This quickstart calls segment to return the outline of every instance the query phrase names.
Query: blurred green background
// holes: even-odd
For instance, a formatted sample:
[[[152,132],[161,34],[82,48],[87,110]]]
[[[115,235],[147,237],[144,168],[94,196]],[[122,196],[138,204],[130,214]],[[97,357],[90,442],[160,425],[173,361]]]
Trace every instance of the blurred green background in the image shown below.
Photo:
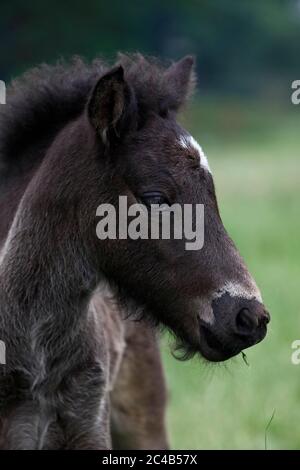
[[[161,0],[124,2],[120,0],[53,1],[14,0],[1,3],[0,26],[0,79],[8,80],[38,62],[53,62],[59,58],[79,54],[89,59],[98,56],[113,60],[117,51],[137,51],[165,58],[177,59],[192,52],[197,57],[198,93],[182,117],[185,126],[194,134],[206,151],[214,175],[220,207],[225,225],[240,249],[261,289],[266,303],[273,317],[266,341],[247,351],[249,367],[239,357],[223,365],[209,365],[197,359],[182,364],[171,357],[167,336],[163,342],[163,351],[170,392],[168,423],[173,448],[199,449],[264,449],[267,433],[267,449],[300,449],[300,367],[291,363],[291,343],[300,337],[300,252],[299,245],[300,223],[299,211],[300,195],[300,139],[299,135],[300,107],[291,103],[291,82],[300,78],[300,0],[294,0]],[[273,421],[267,426],[274,412]]]

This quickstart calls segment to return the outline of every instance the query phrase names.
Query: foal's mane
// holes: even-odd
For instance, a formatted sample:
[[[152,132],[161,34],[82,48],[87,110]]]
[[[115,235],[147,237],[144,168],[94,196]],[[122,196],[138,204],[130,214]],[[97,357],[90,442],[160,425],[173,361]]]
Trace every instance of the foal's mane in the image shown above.
[[[69,62],[61,61],[54,65],[43,64],[26,72],[23,76],[13,81],[7,91],[7,104],[0,107],[0,179],[25,170],[28,166],[27,159],[31,160],[30,165],[43,156],[43,151],[50,143],[59,130],[82,113],[90,93],[96,82],[110,67],[99,58],[88,64],[79,57],[75,57]],[[136,95],[140,113],[146,113],[152,111],[160,113],[167,109],[177,109],[181,104],[182,99],[163,76],[165,69],[156,59],[144,57],[140,54],[127,55],[119,54],[117,64],[121,64],[125,71],[125,76]],[[33,147],[37,151],[30,151]]]

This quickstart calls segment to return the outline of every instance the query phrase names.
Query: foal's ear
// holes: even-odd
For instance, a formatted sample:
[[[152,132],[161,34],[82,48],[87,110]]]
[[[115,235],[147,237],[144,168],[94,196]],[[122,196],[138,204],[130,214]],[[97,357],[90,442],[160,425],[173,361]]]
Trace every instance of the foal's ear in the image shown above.
[[[136,104],[134,95],[124,78],[124,71],[121,65],[112,69],[99,79],[92,93],[88,103],[88,116],[91,123],[97,132],[105,146],[109,146],[121,139],[124,134],[131,127],[135,126],[136,116]]]
[[[187,99],[192,93],[196,85],[196,75],[194,69],[195,64],[195,60],[193,56],[188,55],[183,58],[179,61],[172,64],[166,71],[164,75],[164,79],[169,88],[171,95],[170,108],[176,111],[184,104]]]

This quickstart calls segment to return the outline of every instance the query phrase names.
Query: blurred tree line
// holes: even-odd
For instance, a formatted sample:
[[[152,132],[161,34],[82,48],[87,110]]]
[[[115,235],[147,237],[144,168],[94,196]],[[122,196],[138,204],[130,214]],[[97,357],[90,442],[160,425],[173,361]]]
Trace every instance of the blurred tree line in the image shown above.
[[[202,90],[212,90],[224,93],[234,91],[243,94],[258,94],[262,91],[276,91],[300,76],[299,65],[300,39],[300,0],[130,0],[126,2],[122,0],[100,0],[70,1],[2,0],[0,11],[0,78],[7,80],[31,66],[40,62],[53,62],[59,58],[78,54],[90,58],[100,55],[111,60],[117,51],[140,51],[147,54],[176,59],[185,54],[196,54],[199,80]]]

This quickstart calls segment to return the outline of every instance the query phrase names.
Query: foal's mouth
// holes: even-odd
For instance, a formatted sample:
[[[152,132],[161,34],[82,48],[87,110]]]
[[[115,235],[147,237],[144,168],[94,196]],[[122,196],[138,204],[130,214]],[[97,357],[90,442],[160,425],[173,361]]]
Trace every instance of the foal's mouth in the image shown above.
[[[262,341],[266,335],[267,329],[265,325],[263,325],[256,335],[246,341],[243,337],[237,336],[233,338],[226,334],[225,329],[222,336],[217,332],[213,330],[215,329],[203,322],[198,315],[199,330],[200,332],[200,343],[199,347],[201,355],[207,360],[211,362],[223,362],[237,355],[245,349],[250,347]]]
[[[243,348],[239,349],[236,345],[223,344],[225,343],[219,339],[217,335],[213,333],[210,329],[205,326],[201,325],[200,328],[200,350],[203,357],[209,361],[214,362],[218,362],[225,361],[238,354]]]

